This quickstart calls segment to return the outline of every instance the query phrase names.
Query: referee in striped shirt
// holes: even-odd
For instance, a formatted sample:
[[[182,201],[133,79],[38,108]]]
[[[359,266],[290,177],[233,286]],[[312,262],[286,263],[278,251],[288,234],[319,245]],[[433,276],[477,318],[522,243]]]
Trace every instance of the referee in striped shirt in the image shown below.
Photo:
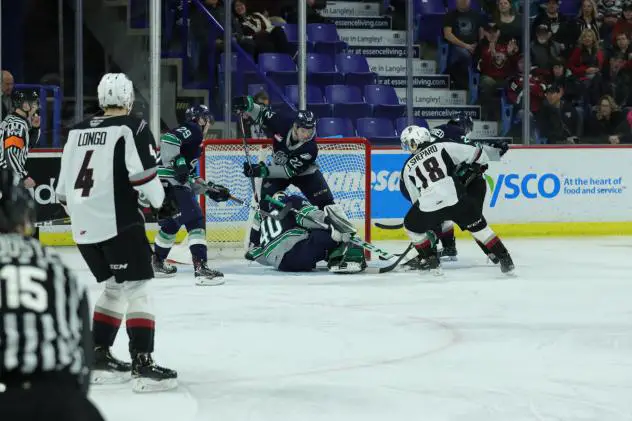
[[[92,349],[90,330],[90,313],[85,288],[78,283],[74,275],[61,261],[58,255],[29,236],[34,219],[34,203],[29,193],[14,172],[0,169],[0,419],[4,421],[62,421],[98,421],[103,419],[97,410],[87,398],[90,371],[89,366]]]

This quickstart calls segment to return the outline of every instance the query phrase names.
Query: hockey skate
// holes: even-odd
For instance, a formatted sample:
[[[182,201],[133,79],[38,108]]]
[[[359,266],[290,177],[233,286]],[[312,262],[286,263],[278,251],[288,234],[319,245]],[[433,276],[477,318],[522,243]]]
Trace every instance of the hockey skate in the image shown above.
[[[95,347],[95,362],[93,370],[91,374],[91,384],[118,384],[125,383],[131,380],[131,376],[132,364],[119,360],[112,355],[109,348],[99,347]]]
[[[142,393],[164,391],[174,389],[178,386],[177,377],[177,372],[167,368],[159,366],[154,362],[150,353],[138,353],[133,358],[131,376],[132,374],[132,388],[134,392]]]
[[[224,284],[223,273],[219,272],[219,271],[208,268],[206,261],[200,261],[194,260],[194,274],[196,281],[196,285],[203,286],[216,286]]]
[[[439,253],[440,259],[443,261],[456,261],[457,259],[457,250],[455,246],[444,246],[440,252]]]
[[[159,278],[163,278],[172,277],[176,275],[177,269],[175,266],[168,264],[164,261],[159,259],[155,253],[152,257],[152,265],[154,272],[155,277]]]
[[[502,273],[508,274],[508,275],[512,274],[515,268],[515,266],[509,253],[506,253],[498,258],[499,260],[500,266]]]

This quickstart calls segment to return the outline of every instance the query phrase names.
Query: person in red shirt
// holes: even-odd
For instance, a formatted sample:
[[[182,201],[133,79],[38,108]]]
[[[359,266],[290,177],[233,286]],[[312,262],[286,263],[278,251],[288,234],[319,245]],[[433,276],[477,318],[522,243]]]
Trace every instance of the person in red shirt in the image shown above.
[[[518,73],[510,79],[506,91],[507,98],[510,103],[514,104],[516,109],[522,111],[522,94],[524,79],[524,58],[522,54],[517,61]],[[544,96],[544,91],[546,87],[545,81],[543,80],[534,72],[538,68],[532,67],[529,73],[530,97],[530,109],[532,113],[537,113],[541,106]]]
[[[495,25],[490,24],[485,35],[489,43],[482,47],[479,64],[480,78],[480,100],[482,119],[490,121],[498,120],[500,116],[500,110],[497,99],[497,90],[505,87],[508,78],[514,74],[516,70],[516,56],[519,50],[517,42],[513,39],[506,44],[498,43],[500,31]]]
[[[626,2],[623,6],[623,12],[621,17],[615,25],[612,31],[612,39],[614,45],[617,40],[618,35],[623,33],[628,34],[632,33],[632,2]]]
[[[604,61],[604,55],[602,50],[600,49],[598,40],[591,29],[584,29],[579,38],[578,47],[575,48],[570,56],[568,66],[575,76],[584,81],[592,79],[596,74],[600,72],[603,67]]]

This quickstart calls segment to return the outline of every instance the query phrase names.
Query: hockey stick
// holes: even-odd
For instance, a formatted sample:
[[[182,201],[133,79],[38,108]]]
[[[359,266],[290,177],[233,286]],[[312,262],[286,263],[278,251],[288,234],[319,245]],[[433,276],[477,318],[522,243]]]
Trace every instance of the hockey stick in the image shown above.
[[[250,158],[246,136],[243,118],[243,114],[240,113],[239,116],[240,125],[242,133],[242,143],[245,155],[246,161],[250,167],[252,172],[252,162]],[[259,203],[259,200],[254,179],[255,178],[249,177],[254,198],[256,203]]]
[[[411,242],[402,254],[396,254],[396,256],[400,256],[393,263],[387,266],[378,268],[376,267],[368,267],[365,269],[365,273],[374,274],[380,274],[389,272],[395,269],[402,261],[413,246]]]
[[[71,222],[69,217],[64,217],[66,218],[61,218],[45,221],[41,221],[34,223],[33,227],[41,227],[50,226],[65,225],[69,224]]]
[[[377,254],[383,258],[388,259],[392,258],[396,256],[372,244],[365,241],[358,237],[352,236],[349,242],[353,244],[357,245],[369,251]],[[329,229],[329,224],[324,223],[316,220],[306,215],[300,215],[304,218],[318,225],[324,229]],[[265,200],[267,200],[274,205],[280,208],[286,208],[285,204],[269,196],[266,196]],[[288,209],[297,215],[298,210],[292,208]]]

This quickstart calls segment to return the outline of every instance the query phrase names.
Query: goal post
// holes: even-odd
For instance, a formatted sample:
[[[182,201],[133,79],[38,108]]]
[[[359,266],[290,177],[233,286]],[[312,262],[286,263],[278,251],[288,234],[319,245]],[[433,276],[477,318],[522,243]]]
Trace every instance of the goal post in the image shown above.
[[[206,221],[206,233],[209,250],[242,250],[247,242],[253,213],[249,205],[255,204],[250,180],[243,175],[243,165],[245,158],[242,139],[211,139],[204,142],[199,164],[201,177],[205,180],[220,184],[228,188],[232,195],[245,201],[247,205],[240,205],[232,201],[217,203],[201,195],[201,204]],[[320,168],[332,192],[336,203],[341,205],[349,218],[358,229],[358,234],[370,242],[371,146],[365,138],[318,138],[317,142],[319,146],[319,152],[316,162]],[[247,139],[252,164],[260,161],[270,164],[272,160],[272,139]],[[300,194],[297,188],[291,185],[286,192]],[[261,179],[256,179],[257,188],[261,187]]]

